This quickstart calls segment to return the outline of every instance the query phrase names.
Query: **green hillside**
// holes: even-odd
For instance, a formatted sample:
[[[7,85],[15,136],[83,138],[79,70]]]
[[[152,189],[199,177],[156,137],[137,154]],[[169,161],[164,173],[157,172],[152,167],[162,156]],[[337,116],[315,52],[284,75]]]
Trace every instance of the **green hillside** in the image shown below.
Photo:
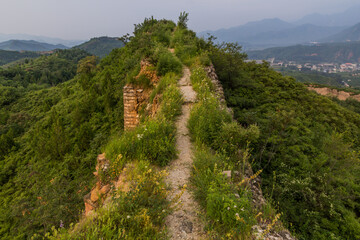
[[[290,76],[295,78],[298,82],[307,83],[313,83],[331,86],[338,87],[345,87],[344,83],[348,84],[352,88],[358,89],[360,86],[360,76],[355,73],[351,72],[337,73],[328,73],[313,71],[307,70],[309,71],[303,71],[295,70],[287,68],[279,68],[275,69],[286,76]]]
[[[359,208],[359,145],[359,115],[353,111],[356,105],[349,110],[338,105],[327,98],[308,91],[302,83],[298,83],[292,78],[283,76],[270,69],[267,64],[244,63],[241,55],[236,55],[233,50],[225,48],[211,56],[225,90],[228,106],[232,107],[239,123],[246,126],[253,124],[259,125],[260,131],[259,141],[250,145],[254,159],[254,169],[262,169],[263,190],[272,201],[283,213],[282,219],[291,230],[301,239],[357,239],[360,235]]]
[[[74,48],[78,48],[86,51],[101,58],[102,58],[109,54],[112,50],[116,48],[120,48],[124,46],[124,43],[117,38],[105,37],[99,37],[97,38],[93,38],[86,42],[74,47]]]
[[[16,61],[20,59],[29,58],[35,58],[40,56],[40,54],[39,53],[31,52],[26,52],[10,51],[0,50],[0,66],[3,65],[7,64],[11,62]]]
[[[153,61],[159,62],[157,66],[158,72],[163,75],[172,70],[171,65],[167,65],[167,61],[172,59],[161,44],[156,39],[156,35],[171,32],[176,25],[172,22],[150,19],[138,25],[138,34],[126,48],[116,49],[98,64],[95,57],[87,57],[82,50],[74,49],[60,51],[48,57],[42,57],[18,67],[2,71],[2,89],[0,118],[1,148],[0,171],[1,191],[0,222],[1,228],[0,239],[29,239],[35,234],[43,235],[53,227],[58,227],[61,221],[66,227],[78,220],[84,205],[83,198],[92,187],[96,156],[113,135],[120,136],[123,130],[123,115],[122,88],[126,82],[136,82],[135,77],[140,70],[140,60],[153,55]],[[149,127],[172,134],[173,126],[161,120],[151,122]],[[66,76],[60,81],[52,77],[54,67],[61,69],[63,68],[71,72],[70,81]],[[169,161],[166,156],[172,156],[171,150],[149,145],[147,149],[158,149],[154,156],[164,155],[164,161]],[[152,28],[154,32],[153,40],[142,41],[149,36],[141,33]],[[174,116],[174,109],[168,109],[168,119]],[[78,74],[74,77],[72,70],[77,66]],[[41,75],[36,74],[41,67],[45,67]],[[162,142],[161,136],[149,135]],[[169,39],[164,38],[164,44],[169,44]],[[160,144],[155,141],[147,144]],[[63,57],[72,59],[64,61]]]
[[[343,63],[347,62],[358,63],[360,58],[360,42],[352,42],[348,43],[324,43],[308,46],[304,45],[300,45],[285,47],[271,48],[263,50],[249,51],[247,52],[250,59],[265,59],[274,58],[280,61],[295,61],[299,63],[325,63],[323,62],[332,63]]]
[[[182,13],[177,24],[171,21],[150,18],[135,26],[134,35],[124,47],[115,49],[100,61],[78,49],[64,50],[0,71],[0,199],[0,239],[169,239],[169,225],[165,224],[168,216],[183,206],[177,201],[185,192],[193,195],[199,206],[199,217],[192,221],[201,221],[205,239],[263,239],[272,234],[288,230],[299,239],[360,239],[360,124],[359,105],[354,103],[341,103],[308,91],[304,85],[271,69],[267,64],[245,63],[246,56],[237,44],[219,44],[197,38],[195,32],[187,29],[187,13]],[[189,147],[193,152],[188,184],[175,186],[181,196],[169,199],[171,189],[166,183],[169,167],[177,156],[176,141],[179,134],[175,123],[183,113],[183,108],[189,108],[187,126],[192,142]],[[131,130],[124,130],[124,109],[123,88],[126,84],[139,88],[136,94],[141,94],[146,104],[137,106],[141,124]],[[99,182],[109,184],[113,190],[108,201],[99,193],[98,197],[105,204],[88,217],[83,217],[84,198]],[[218,89],[207,74],[212,63],[224,88],[227,106],[233,109],[234,119],[215,93]],[[185,102],[179,89],[191,87],[198,93],[195,103]],[[104,152],[109,163],[106,167],[97,169],[97,180],[94,175],[97,156]],[[261,183],[267,202],[256,202],[253,188]],[[186,69],[192,84],[178,84]],[[185,222],[187,229],[196,230],[192,222]],[[119,189],[110,184],[114,181],[120,181]],[[264,231],[260,234],[253,230],[262,226]],[[174,170],[186,167],[178,164]]]

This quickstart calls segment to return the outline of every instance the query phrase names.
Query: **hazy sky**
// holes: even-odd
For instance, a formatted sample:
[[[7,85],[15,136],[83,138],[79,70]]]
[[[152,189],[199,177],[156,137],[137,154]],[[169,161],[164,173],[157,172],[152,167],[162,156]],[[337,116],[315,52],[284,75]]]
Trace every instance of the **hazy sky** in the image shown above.
[[[133,24],[141,22],[146,17],[153,16],[158,19],[163,18],[176,20],[181,11],[189,12],[189,27],[195,31],[212,30],[240,25],[250,21],[276,17],[286,20],[295,20],[307,14],[318,12],[327,14],[343,11],[356,4],[360,4],[359,0],[126,0],[5,0],[0,0],[0,33],[22,33],[69,39],[86,39],[97,36],[121,36],[133,30]]]

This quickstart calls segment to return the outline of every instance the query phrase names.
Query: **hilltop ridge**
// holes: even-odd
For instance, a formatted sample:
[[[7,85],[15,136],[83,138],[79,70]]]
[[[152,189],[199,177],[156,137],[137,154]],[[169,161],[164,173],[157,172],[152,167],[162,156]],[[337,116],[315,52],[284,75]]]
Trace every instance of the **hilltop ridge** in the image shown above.
[[[0,216],[0,238],[97,239],[181,239],[189,236],[219,239],[225,237],[231,239],[262,239],[266,238],[287,239],[360,238],[359,208],[359,180],[360,104],[344,104],[309,91],[304,85],[271,69],[267,63],[246,62],[247,56],[239,45],[231,43],[219,44],[196,37],[195,33],[187,28],[188,13],[182,12],[177,23],[147,17],[142,23],[135,25],[134,33],[122,48],[116,48],[100,60],[79,49],[63,50],[0,72],[1,93],[0,126],[0,175],[1,189]],[[198,207],[191,207],[193,200]]]
[[[120,48],[124,46],[124,44],[119,38],[115,38],[107,37],[103,36],[105,37],[101,37],[93,38],[88,41],[74,47],[75,48],[81,49],[86,51],[99,57],[102,58],[109,54],[112,50],[116,48]]]

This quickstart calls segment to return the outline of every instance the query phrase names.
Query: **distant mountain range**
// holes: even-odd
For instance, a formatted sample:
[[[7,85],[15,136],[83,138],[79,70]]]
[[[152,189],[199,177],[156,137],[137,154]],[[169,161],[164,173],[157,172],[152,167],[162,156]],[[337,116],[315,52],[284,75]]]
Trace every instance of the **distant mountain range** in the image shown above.
[[[109,37],[100,37],[96,38],[93,38],[89,41],[82,44],[74,47],[74,48],[78,48],[86,51],[94,55],[101,57],[103,57],[107,55],[115,48],[120,48],[124,46],[124,43],[117,38]]]
[[[53,38],[49,37],[32,35],[26,34],[6,34],[0,33],[0,42],[8,41],[11,40],[15,39],[22,40],[33,40],[38,42],[42,42],[50,44],[56,44],[54,45],[61,44],[67,47],[72,47],[80,44],[86,41],[82,40],[66,40],[58,38]]]
[[[298,44],[309,44],[313,42],[327,42],[346,41],[348,40],[355,41],[360,39],[360,35],[359,31],[360,25],[351,26],[360,22],[360,6],[349,9],[342,13],[327,15],[314,14],[306,16],[296,22],[290,23],[277,18],[271,19],[265,19],[226,29],[221,29],[213,31],[206,31],[198,33],[199,36],[207,37],[207,33],[217,37],[217,41],[222,42],[237,42],[247,50],[256,49],[262,49],[272,47],[288,46]]]
[[[320,26],[351,26],[359,22],[360,22],[360,5],[358,5],[350,8],[344,12],[332,14],[324,15],[326,14],[318,14],[316,13],[305,16],[299,20],[298,20],[293,23],[297,25],[308,24],[312,24]]]
[[[0,49],[2,50],[15,51],[50,51],[56,49],[65,49],[69,48],[65,46],[60,44],[55,45],[51,44],[38,42],[33,40],[11,40],[4,42],[0,43]]]
[[[295,61],[301,63],[321,63],[325,62],[338,63],[355,62],[360,63],[360,42],[349,42],[347,43],[331,43],[317,44],[309,46],[299,45],[294,46],[284,47],[271,48],[263,50],[248,51],[247,54],[249,59],[265,59],[274,58],[280,61]]]
[[[4,42],[0,43],[0,66],[16,61],[27,58],[35,58],[41,56],[40,52],[49,51],[56,49],[67,49],[67,47],[63,45],[59,44],[55,45],[46,43],[43,43],[31,40],[11,40]],[[100,37],[98,38],[93,38],[87,42],[74,47],[74,48],[81,49],[91,54],[101,57],[108,55],[114,48],[120,48],[124,46],[124,43],[117,38],[107,37]]]

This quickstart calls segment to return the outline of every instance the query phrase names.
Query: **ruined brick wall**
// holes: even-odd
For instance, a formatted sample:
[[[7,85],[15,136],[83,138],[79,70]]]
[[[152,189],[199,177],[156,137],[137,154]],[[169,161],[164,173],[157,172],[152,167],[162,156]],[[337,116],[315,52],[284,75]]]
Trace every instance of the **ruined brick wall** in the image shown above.
[[[146,104],[150,107],[149,111],[151,116],[152,116],[156,113],[158,104],[157,103],[158,97],[155,97],[153,103],[147,103],[150,95],[150,88],[145,89],[142,87],[131,84],[127,84],[123,89],[124,114],[124,129],[129,130],[135,128],[139,124],[140,120],[139,112],[140,108]],[[136,78],[138,78],[142,75],[146,76],[150,80],[152,87],[156,86],[160,79],[150,62],[145,59],[140,62],[141,68],[139,73]]]
[[[226,105],[226,101],[224,91],[221,83],[216,73],[214,66],[212,64],[204,69],[207,75],[210,79],[214,87],[215,96],[217,97],[220,102],[222,107],[228,111],[232,116],[233,118],[234,114],[231,108],[228,108]]]
[[[212,82],[212,83],[214,87],[215,93],[217,97],[220,101],[222,103],[226,103],[225,98],[225,97],[222,85],[218,78],[214,67],[211,63],[211,65],[207,67],[205,67],[205,71]]]
[[[126,85],[123,89],[123,93],[124,111],[124,129],[127,130],[135,128],[138,124],[139,123],[138,104],[137,90],[134,86],[130,85]]]
[[[154,98],[153,103],[148,103],[150,95],[152,88],[145,89],[141,87],[132,85],[133,84],[127,84],[123,90],[124,114],[124,129],[129,130],[134,129],[140,122],[140,117],[139,112],[142,107],[145,107],[145,110],[147,110],[149,115],[152,116],[156,113],[157,108],[156,101],[158,100],[158,96]]]

